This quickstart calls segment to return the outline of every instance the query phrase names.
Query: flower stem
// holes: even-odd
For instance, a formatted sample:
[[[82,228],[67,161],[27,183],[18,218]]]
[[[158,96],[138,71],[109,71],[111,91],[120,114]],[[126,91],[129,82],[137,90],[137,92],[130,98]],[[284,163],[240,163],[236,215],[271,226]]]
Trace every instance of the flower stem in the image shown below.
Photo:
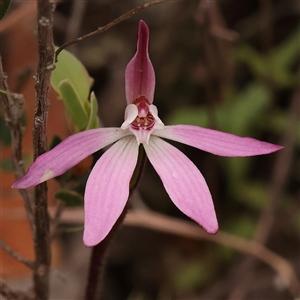
[[[129,207],[128,201],[122,213],[115,224],[112,229],[103,241],[92,248],[92,253],[90,263],[86,292],[85,297],[86,300],[95,300],[100,299],[103,292],[104,282],[105,265],[106,261],[108,247],[115,234],[122,223],[125,217]],[[129,198],[130,198],[138,183],[141,177],[145,164],[146,160],[146,156],[145,151],[143,146],[140,146],[139,150],[139,154],[137,164],[134,172],[132,176],[129,188],[130,189]]]

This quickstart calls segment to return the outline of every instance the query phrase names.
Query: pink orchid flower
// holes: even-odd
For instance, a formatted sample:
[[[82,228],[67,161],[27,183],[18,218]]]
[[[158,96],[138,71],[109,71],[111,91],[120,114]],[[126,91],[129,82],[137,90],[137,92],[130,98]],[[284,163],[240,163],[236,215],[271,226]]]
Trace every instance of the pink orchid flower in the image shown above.
[[[239,137],[231,134],[190,125],[183,125],[165,126],[158,116],[158,109],[152,104],[153,100],[155,84],[155,73],[148,54],[149,29],[144,21],[140,21],[138,35],[137,52],[127,66],[125,76],[125,86],[127,105],[125,112],[125,120],[120,128],[102,128],[89,130],[72,135],[66,139],[50,151],[39,156],[29,169],[27,173],[13,184],[14,188],[22,189],[34,186],[56,176],[60,175],[77,164],[86,157],[102,148],[114,143],[100,158],[93,168],[87,182],[84,197],[85,201],[84,206],[85,213],[83,241],[86,246],[94,246],[103,240],[110,231],[125,207],[129,194],[129,185],[137,162],[139,145],[142,143],[149,160],[160,177],[168,194],[173,202],[182,212],[195,221],[207,232],[213,234],[218,231],[218,224],[211,195],[204,178],[195,165],[179,150],[163,139],[168,139],[186,144],[219,156],[238,157],[251,156],[272,153],[284,147],[245,137]]]

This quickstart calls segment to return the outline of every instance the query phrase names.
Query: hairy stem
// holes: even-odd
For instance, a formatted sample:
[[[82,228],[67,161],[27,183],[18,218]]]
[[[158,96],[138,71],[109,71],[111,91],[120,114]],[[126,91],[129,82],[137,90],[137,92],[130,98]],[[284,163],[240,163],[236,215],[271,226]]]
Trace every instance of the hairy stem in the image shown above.
[[[49,98],[50,86],[50,76],[54,66],[53,62],[54,58],[53,31],[53,15],[54,3],[50,0],[40,0],[36,2],[38,6],[37,21],[37,31],[39,58],[39,62],[37,72],[35,85],[36,91],[36,103],[34,119],[33,136],[34,158],[36,158],[47,150],[47,143],[46,132],[48,112],[50,104]],[[33,277],[34,281],[34,289],[36,299],[48,299],[49,295],[49,275],[51,258],[49,230],[49,218],[47,204],[47,187],[46,183],[42,183],[35,188],[35,226],[36,228],[34,242],[36,259]]]

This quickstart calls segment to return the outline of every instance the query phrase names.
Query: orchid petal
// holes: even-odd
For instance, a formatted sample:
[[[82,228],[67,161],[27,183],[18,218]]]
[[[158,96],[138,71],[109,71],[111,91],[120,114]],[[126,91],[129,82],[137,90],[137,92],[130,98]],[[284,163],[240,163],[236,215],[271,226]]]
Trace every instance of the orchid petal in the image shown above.
[[[133,136],[121,139],[103,154],[94,167],[88,179],[85,192],[85,202],[84,207],[85,211],[84,232],[83,240],[85,245],[89,247],[97,244],[103,240],[109,232],[121,214],[129,197],[129,186],[132,175],[137,162],[138,152],[138,146]]]
[[[67,170],[71,168],[88,156],[104,147],[129,134],[129,131],[125,131],[119,128],[102,128],[100,129],[93,129],[78,133],[68,137],[63,141],[51,150],[39,156],[29,168],[26,174],[15,182],[12,186],[14,188],[23,189],[31,187],[62,174]]]
[[[150,161],[156,171],[160,177],[167,192],[174,203],[182,212],[195,221],[209,233],[216,233],[218,229],[218,225],[213,203],[211,195],[205,180],[200,172],[196,167],[183,153],[173,146],[159,138],[152,135],[149,142],[149,146],[144,144],[145,150]]]
[[[153,67],[149,57],[148,52],[149,30],[147,24],[141,20],[139,24],[138,40],[137,45],[137,52],[128,64],[126,68],[125,75],[125,88],[127,103],[130,104],[134,102],[137,98],[141,96],[145,96],[151,104],[153,100],[155,85],[155,75]]]
[[[153,131],[153,135],[183,143],[213,154],[221,156],[234,157],[241,157],[268,154],[279,150],[283,148],[282,146],[269,143],[246,137],[241,137],[231,134],[215,130],[189,125],[175,125],[171,126],[166,126],[162,129]]]

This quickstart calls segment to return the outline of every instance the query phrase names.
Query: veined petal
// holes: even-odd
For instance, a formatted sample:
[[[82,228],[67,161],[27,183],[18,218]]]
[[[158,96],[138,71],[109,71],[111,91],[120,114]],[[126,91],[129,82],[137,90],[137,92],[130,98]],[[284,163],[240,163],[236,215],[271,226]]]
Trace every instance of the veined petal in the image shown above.
[[[15,182],[12,186],[13,188],[22,189],[28,188],[39,184],[49,179],[60,175],[77,164],[86,157],[104,147],[129,134],[129,131],[125,131],[119,128],[102,128],[98,129],[93,129],[78,133],[68,137],[63,141],[51,150],[39,156],[29,168],[26,174]]]
[[[185,214],[195,221],[209,233],[216,233],[218,229],[218,225],[213,203],[211,195],[205,180],[200,172],[196,167],[183,153],[173,146],[159,138],[151,135],[148,145],[144,144],[147,155],[151,163],[161,179],[166,190],[174,204]]]
[[[189,125],[175,125],[171,126],[166,126],[160,130],[156,130],[151,134],[164,138],[180,142],[219,156],[236,157],[254,156],[271,153],[279,150],[283,148],[282,146],[269,143],[246,137],[241,137],[231,134],[215,130]]]
[[[132,103],[141,95],[146,97],[150,103],[152,103],[154,94],[155,84],[155,75],[153,67],[149,57],[148,50],[149,34],[149,30],[147,24],[141,20],[139,24],[138,38],[137,47],[137,52],[128,64],[126,68],[125,75],[125,85],[126,99],[128,104]]]
[[[85,199],[84,208],[85,212],[84,229],[84,233],[83,240],[85,245],[89,247],[97,244],[103,240],[109,232],[122,212],[128,199],[129,193],[129,184],[135,167],[137,162],[138,152],[138,146],[133,136],[123,138],[117,142],[103,154],[94,167],[88,179],[85,192]]]

